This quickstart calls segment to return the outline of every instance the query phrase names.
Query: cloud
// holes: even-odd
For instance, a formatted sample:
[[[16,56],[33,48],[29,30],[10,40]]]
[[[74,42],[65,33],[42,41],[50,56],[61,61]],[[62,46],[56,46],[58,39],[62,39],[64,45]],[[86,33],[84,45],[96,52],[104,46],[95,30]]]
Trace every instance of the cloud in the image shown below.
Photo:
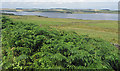
[[[120,0],[1,0],[1,2],[118,2]]]

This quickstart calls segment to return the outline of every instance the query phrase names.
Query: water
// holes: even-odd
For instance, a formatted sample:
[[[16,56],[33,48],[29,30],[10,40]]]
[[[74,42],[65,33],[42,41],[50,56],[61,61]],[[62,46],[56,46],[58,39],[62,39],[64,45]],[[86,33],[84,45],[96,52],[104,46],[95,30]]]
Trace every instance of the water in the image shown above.
[[[12,13],[16,15],[38,15],[47,17],[52,18],[70,18],[77,19],[90,20],[118,20],[118,14],[106,14],[102,13],[92,14],[74,14],[60,13],[46,12],[4,12],[7,13]]]

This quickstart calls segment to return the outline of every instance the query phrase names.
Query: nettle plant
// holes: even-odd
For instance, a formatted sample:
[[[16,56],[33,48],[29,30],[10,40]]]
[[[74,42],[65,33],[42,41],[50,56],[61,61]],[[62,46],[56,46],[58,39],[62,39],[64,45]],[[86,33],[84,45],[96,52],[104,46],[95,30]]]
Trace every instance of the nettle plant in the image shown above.
[[[85,35],[78,35],[77,33],[73,32],[71,32],[59,31],[52,28],[46,27],[41,27],[37,25],[30,23],[30,24],[19,22],[14,22],[8,18],[7,17],[3,17],[2,20],[2,51],[3,55],[2,62],[3,69],[112,69],[116,70],[119,69],[120,63],[120,61],[118,55],[118,49],[108,42],[98,38],[90,38],[89,36]]]

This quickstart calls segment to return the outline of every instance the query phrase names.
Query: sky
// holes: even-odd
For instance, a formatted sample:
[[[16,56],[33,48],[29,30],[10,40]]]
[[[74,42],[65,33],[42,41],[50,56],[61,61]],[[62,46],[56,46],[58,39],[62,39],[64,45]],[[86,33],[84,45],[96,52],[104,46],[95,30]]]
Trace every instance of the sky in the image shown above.
[[[118,2],[120,0],[1,0],[1,2]]]
[[[0,4],[1,4],[0,9],[1,7],[4,8],[40,8],[44,9],[48,8],[46,9],[53,8],[63,8],[78,9],[100,9],[105,8],[109,9],[114,10],[118,9],[118,4],[119,0],[0,0],[1,1]]]

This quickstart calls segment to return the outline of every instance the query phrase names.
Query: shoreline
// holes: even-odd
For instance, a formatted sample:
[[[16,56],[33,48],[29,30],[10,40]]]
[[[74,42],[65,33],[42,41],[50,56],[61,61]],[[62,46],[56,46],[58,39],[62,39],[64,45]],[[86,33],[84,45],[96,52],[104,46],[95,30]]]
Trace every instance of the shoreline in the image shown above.
[[[38,15],[37,14],[34,14],[34,13],[54,13],[54,12],[28,12],[28,13],[33,13],[33,14],[31,14],[32,16],[45,17],[45,18],[64,18],[64,19],[79,19],[79,20],[110,20],[110,21],[118,21],[118,19],[102,19],[98,17],[97,19],[94,19],[94,18],[90,19],[91,15],[93,14],[94,16],[97,15],[100,16],[100,14],[101,14],[101,16],[104,16],[104,14],[106,14],[106,13],[90,13],[90,14],[88,14],[88,16],[90,15],[90,17],[87,18],[85,18],[84,17],[82,18],[82,17],[79,17],[78,18],[76,17],[77,14],[70,14],[70,15],[73,15],[73,17],[64,17],[64,16],[63,17],[58,17],[56,16],[56,17],[50,17],[49,15],[47,16],[40,15],[38,14]],[[2,15],[17,15],[17,16],[24,16],[24,15],[27,16],[27,14],[25,14],[23,15],[21,14],[21,15],[18,15],[11,12],[3,12]],[[64,15],[64,14],[68,14],[69,15],[68,13],[62,13]],[[22,12],[16,12],[16,13],[22,13]],[[58,14],[62,14],[57,12],[57,13],[55,12],[56,14],[58,13]],[[83,15],[87,15],[87,14],[83,14]],[[111,15],[114,15],[114,14],[111,14]],[[80,14],[81,16],[82,14]],[[117,15],[116,13],[115,15]],[[29,16],[29,14],[28,15]],[[23,11],[24,12],[24,11]],[[103,15],[102,14],[103,14]],[[108,15],[109,15],[109,14]]]

